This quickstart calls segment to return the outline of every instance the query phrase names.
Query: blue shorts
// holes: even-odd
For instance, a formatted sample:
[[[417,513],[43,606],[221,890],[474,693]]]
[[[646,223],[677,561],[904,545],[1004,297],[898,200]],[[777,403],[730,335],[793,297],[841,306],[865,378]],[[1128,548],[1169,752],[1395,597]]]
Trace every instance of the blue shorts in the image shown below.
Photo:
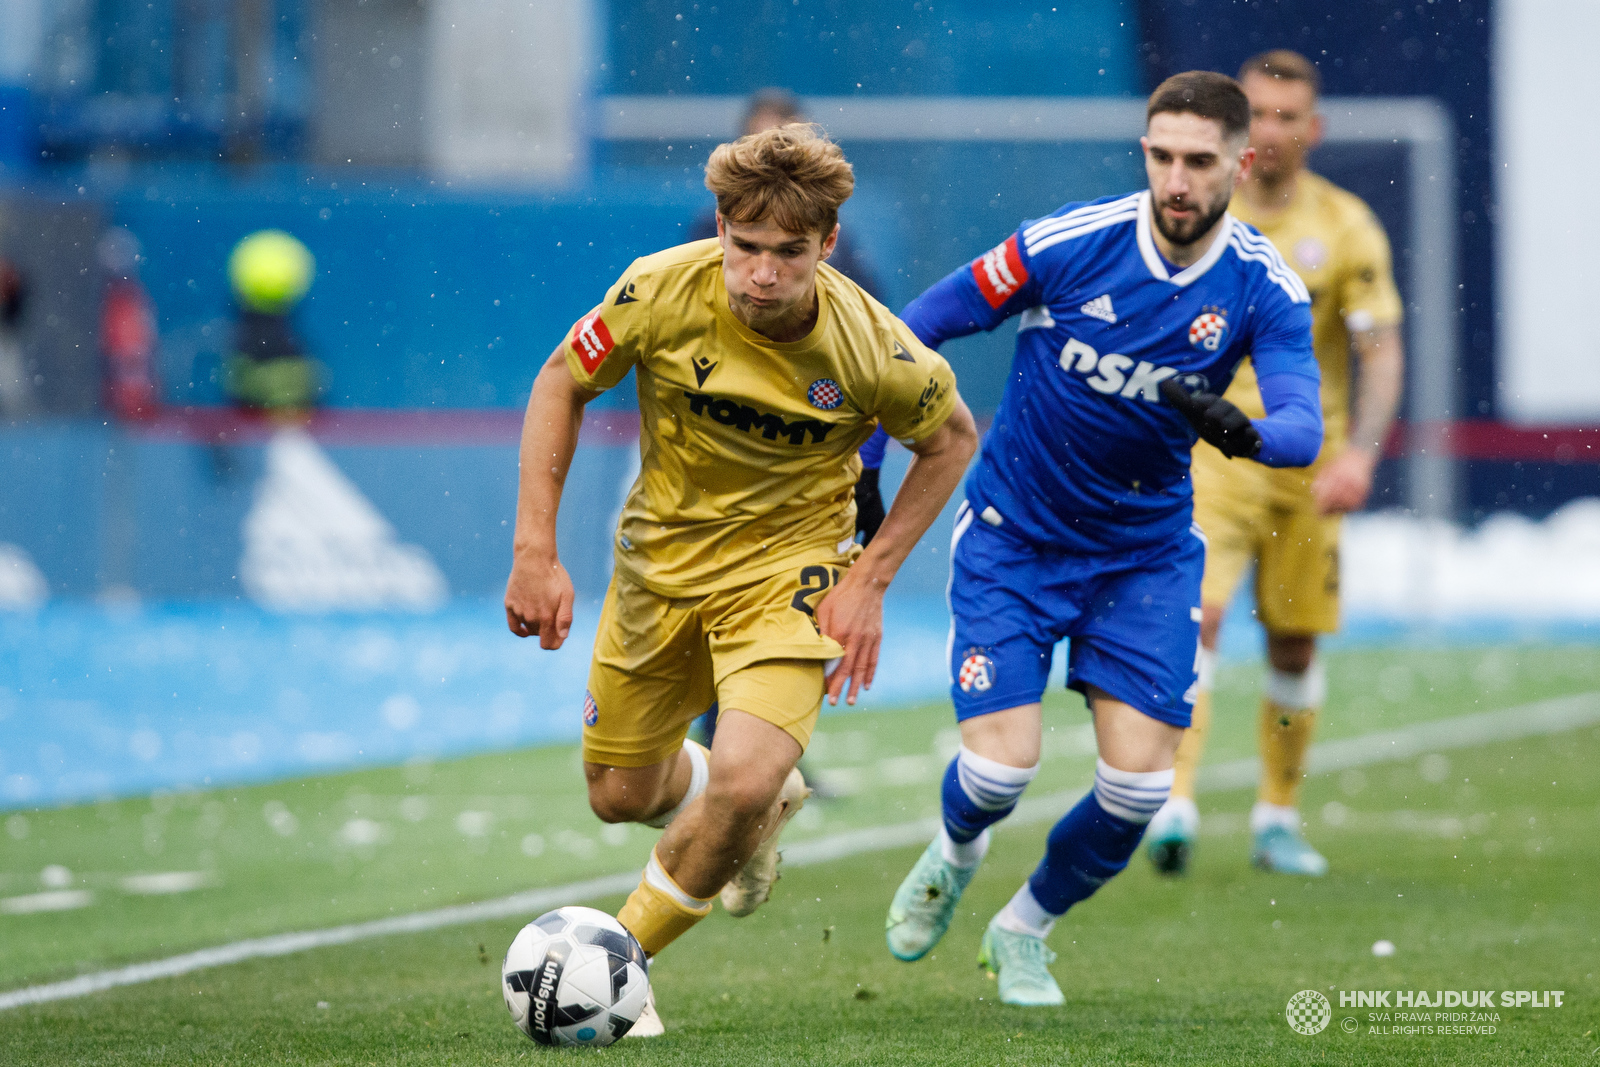
[[[1045,689],[1054,645],[1071,638],[1066,686],[1084,693],[1090,684],[1161,722],[1188,728],[1195,694],[1205,541],[1194,527],[1174,539],[1121,554],[1092,555],[1040,550],[981,520],[965,502],[958,513],[951,553],[950,601],[952,624],[949,651],[952,698],[960,720],[1040,701]]]

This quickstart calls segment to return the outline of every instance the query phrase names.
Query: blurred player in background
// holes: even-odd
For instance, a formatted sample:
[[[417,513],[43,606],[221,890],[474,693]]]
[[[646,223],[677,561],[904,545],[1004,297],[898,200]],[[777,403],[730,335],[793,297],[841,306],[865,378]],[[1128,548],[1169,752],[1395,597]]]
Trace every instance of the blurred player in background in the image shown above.
[[[25,413],[30,406],[32,390],[20,338],[23,316],[27,303],[27,287],[21,270],[0,255],[0,415],[17,416]]]
[[[1303,467],[1315,460],[1322,437],[1308,293],[1264,238],[1228,214],[1229,198],[1250,169],[1250,104],[1234,80],[1206,71],[1169,78],[1150,96],[1145,147],[1147,190],[1067,207],[1023,225],[1002,244],[932,287],[904,311],[905,322],[930,346],[1020,317],[1014,364],[958,517],[951,552],[950,674],[962,745],[943,778],[943,827],[892,898],[886,924],[889,948],[900,960],[918,960],[939,942],[988,847],[988,827],[1012,811],[1039,767],[1042,700],[1055,644],[1070,637],[1067,685],[1084,694],[1093,716],[1099,757],[1092,790],[1052,828],[1038,869],[986,927],[978,959],[997,975],[1000,1000],[1015,1005],[1062,1004],[1045,939],[1060,916],[1124,868],[1173,783],[1173,760],[1194,703],[1205,546],[1191,519],[1190,454],[1197,434],[1242,466]],[[1267,412],[1253,421],[1220,395],[1247,353],[1255,359]]]
[[[322,366],[310,356],[292,321],[293,311],[307,293],[315,277],[315,262],[309,250],[295,236],[280,230],[262,230],[243,238],[231,253],[227,268],[238,307],[234,352],[226,363],[225,386],[230,399],[246,410],[267,414],[278,421],[297,422],[308,417],[322,388]]]
[[[853,192],[853,174],[838,147],[807,124],[775,128],[716,148],[706,168],[706,183],[718,200],[718,236],[637,259],[550,358],[536,379],[524,427],[514,562],[505,600],[510,630],[558,649],[570,630],[574,589],[556,553],[556,513],[586,404],[635,369],[641,415],[641,468],[614,540],[616,568],[602,609],[584,711],[583,752],[591,808],[603,820],[665,827],[640,883],[617,918],[655,955],[709,913],[718,894],[731,915],[748,915],[767,899],[778,872],[777,835],[809,793],[795,765],[809,740],[824,694],[852,702],[877,669],[884,589],[956,487],[976,446],[976,432],[948,365],[881,305],[823,262],[836,245],[838,206]],[[859,468],[855,452],[880,422],[916,453],[898,500],[870,547],[855,545],[852,491]],[[710,752],[686,739],[689,723],[715,700],[721,723]],[[661,1032],[653,1006],[632,1033]]]
[[[142,249],[134,234],[124,227],[110,227],[96,244],[96,256],[103,270],[104,284],[100,313],[100,344],[102,359],[102,403],[107,411],[122,420],[154,419],[161,411],[156,372],[158,329],[155,306],[140,276]]]
[[[1232,214],[1258,228],[1302,278],[1312,297],[1313,336],[1322,382],[1321,393],[1325,438],[1317,464],[1308,469],[1276,470],[1230,462],[1208,444],[1196,445],[1193,467],[1195,515],[1209,542],[1202,598],[1202,659],[1193,722],[1179,749],[1172,798],[1151,823],[1147,848],[1158,871],[1183,872],[1199,828],[1193,788],[1209,724],[1218,635],[1225,611],[1246,571],[1255,565],[1257,614],[1267,633],[1268,678],[1260,710],[1258,733],[1263,772],[1251,818],[1254,863],[1268,870],[1312,876],[1324,874],[1328,863],[1302,836],[1298,802],[1307,750],[1327,686],[1315,654],[1317,636],[1339,627],[1339,516],[1363,506],[1398,406],[1403,380],[1401,304],[1392,275],[1389,245],[1381,225],[1362,201],[1305,168],[1306,155],[1320,140],[1323,122],[1317,111],[1319,73],[1309,59],[1280,49],[1247,60],[1238,77],[1251,103],[1255,165],[1232,199]],[[1263,413],[1254,368],[1245,363],[1225,396],[1253,417]],[[1359,384],[1351,418],[1352,376]]]

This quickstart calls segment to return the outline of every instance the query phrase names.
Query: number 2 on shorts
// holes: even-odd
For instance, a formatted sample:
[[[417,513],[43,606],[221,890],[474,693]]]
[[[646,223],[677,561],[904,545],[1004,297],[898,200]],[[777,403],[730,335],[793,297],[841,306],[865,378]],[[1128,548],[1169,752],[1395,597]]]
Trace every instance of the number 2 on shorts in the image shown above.
[[[810,565],[801,570],[799,576],[800,588],[794,595],[791,601],[792,607],[814,618],[814,610],[805,600],[812,595],[825,591],[830,585],[831,578],[829,568],[821,565]]]

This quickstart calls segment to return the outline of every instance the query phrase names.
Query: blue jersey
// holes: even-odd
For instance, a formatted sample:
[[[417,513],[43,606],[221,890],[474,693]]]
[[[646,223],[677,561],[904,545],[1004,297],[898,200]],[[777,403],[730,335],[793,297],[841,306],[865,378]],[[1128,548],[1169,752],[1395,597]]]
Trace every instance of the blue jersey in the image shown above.
[[[1190,451],[1196,436],[1183,416],[1160,398],[1159,383],[1174,376],[1191,391],[1225,392],[1239,362],[1249,355],[1263,379],[1288,373],[1315,400],[1319,371],[1312,351],[1310,299],[1304,284],[1261,233],[1228,215],[1203,258],[1178,271],[1162,258],[1152,238],[1150,193],[1143,192],[1065,206],[1049,217],[1026,222],[1007,240],[925,294],[952,285],[969,322],[944,336],[993,329],[1009,317],[1020,316],[1012,373],[966,490],[973,511],[1042,547],[1094,552],[1130,549],[1179,535],[1191,523]],[[913,304],[902,316],[914,327],[930,315]],[[1271,419],[1256,422],[1265,435]]]

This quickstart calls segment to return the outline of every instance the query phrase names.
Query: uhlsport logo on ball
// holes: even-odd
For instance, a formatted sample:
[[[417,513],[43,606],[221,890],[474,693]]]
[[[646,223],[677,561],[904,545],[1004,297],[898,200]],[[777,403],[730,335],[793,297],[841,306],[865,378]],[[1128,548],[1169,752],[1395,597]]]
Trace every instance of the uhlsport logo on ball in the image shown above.
[[[1326,1028],[1331,1018],[1331,1006],[1326,997],[1318,991],[1308,989],[1297,992],[1288,1001],[1285,1014],[1289,1025],[1298,1033],[1309,1036],[1317,1034]]]

